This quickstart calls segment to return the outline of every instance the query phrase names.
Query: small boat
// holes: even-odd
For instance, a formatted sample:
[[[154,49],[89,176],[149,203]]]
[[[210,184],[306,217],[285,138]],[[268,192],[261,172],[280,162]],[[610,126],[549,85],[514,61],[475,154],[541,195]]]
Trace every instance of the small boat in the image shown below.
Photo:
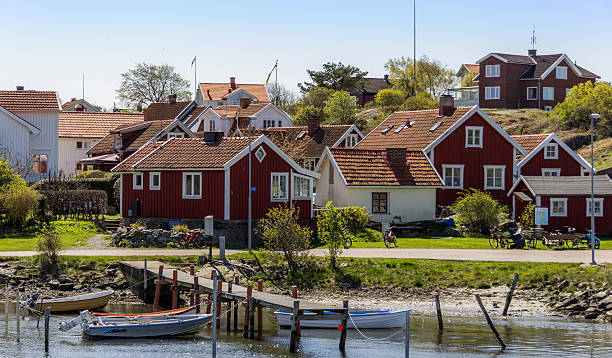
[[[211,322],[213,318],[213,314],[204,314],[164,316],[159,315],[155,316],[142,316],[128,317],[124,316],[108,317],[94,316],[88,311],[82,311],[79,317],[67,322],[60,323],[60,330],[64,332],[67,331],[80,323],[82,328],[83,334],[91,338],[137,338],[152,337],[173,336],[190,334],[199,331],[202,327]]]
[[[379,311],[349,311],[350,318],[347,322],[347,328],[354,329],[356,324],[358,329],[375,329],[398,328],[405,326],[406,322],[406,310],[381,310]],[[300,320],[300,326],[303,328],[323,328],[336,329],[342,324],[341,320]],[[292,313],[285,311],[275,311],[278,322],[281,327],[290,327]],[[330,311],[323,314],[333,314]],[[305,311],[305,314],[314,313]]]
[[[112,317],[139,317],[162,316],[174,316],[179,315],[192,314],[196,313],[196,306],[189,306],[191,307],[178,308],[178,309],[162,311],[143,313],[130,314],[126,313],[115,313],[95,312],[91,312],[91,316]]]
[[[106,291],[103,291],[68,297],[59,298],[44,300],[34,303],[34,308],[38,311],[44,311],[47,307],[51,307],[51,313],[64,312],[70,312],[86,310],[97,309],[104,307],[108,302],[114,291],[110,290]]]

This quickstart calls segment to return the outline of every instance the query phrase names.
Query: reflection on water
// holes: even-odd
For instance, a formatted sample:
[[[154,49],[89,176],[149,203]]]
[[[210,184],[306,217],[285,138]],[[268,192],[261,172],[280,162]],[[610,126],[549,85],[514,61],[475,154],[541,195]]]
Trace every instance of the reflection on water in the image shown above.
[[[495,325],[509,348],[501,353],[494,337],[482,317],[445,317],[444,334],[438,334],[435,316],[414,314],[411,317],[410,345],[411,357],[487,357],[499,355],[506,357],[527,357],[536,356],[601,357],[612,356],[611,332],[610,325],[557,318],[513,318],[506,320],[494,317]],[[52,317],[50,327],[50,357],[139,357],[196,356],[205,357],[211,354],[210,328],[206,328],[196,335],[178,338],[150,339],[90,340],[82,337],[78,327],[66,333],[58,331],[57,326],[62,318]],[[218,357],[278,357],[295,356],[288,353],[289,339],[289,330],[278,328],[272,311],[264,309],[264,329],[263,338],[259,340],[243,339],[241,333],[227,333],[223,321],[218,341]],[[21,325],[21,342],[17,344],[13,305],[10,309],[9,335],[5,337],[4,308],[0,303],[0,357],[43,357],[44,331],[36,328],[37,320],[29,315]],[[387,341],[367,341],[355,331],[351,329],[347,336],[346,357],[404,357],[404,334],[399,335]],[[303,329],[298,356],[309,357],[341,357],[338,348],[339,332],[335,330],[314,330]],[[153,308],[143,305],[107,305],[105,312],[149,312]],[[394,330],[367,330],[363,332],[373,337],[382,337],[391,334]]]

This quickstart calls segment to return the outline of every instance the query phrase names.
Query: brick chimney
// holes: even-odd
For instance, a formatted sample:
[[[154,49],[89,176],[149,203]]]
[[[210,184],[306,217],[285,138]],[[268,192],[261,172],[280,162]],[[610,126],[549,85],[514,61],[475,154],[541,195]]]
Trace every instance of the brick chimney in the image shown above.
[[[177,96],[176,94],[172,94],[168,96],[168,103],[172,104],[176,103]]]
[[[316,131],[320,128],[320,118],[318,115],[310,114],[308,120],[308,136],[313,136]]]
[[[386,151],[387,156],[387,160],[391,166],[401,166],[406,165],[406,148],[387,148]]]
[[[529,49],[528,52],[528,56],[533,57],[531,58],[535,58],[537,51],[536,49]]]
[[[454,98],[450,95],[442,95],[440,98],[439,116],[450,116],[454,111],[455,107],[454,102]]]
[[[249,107],[249,106],[251,102],[251,98],[247,98],[249,97],[245,98],[240,98],[240,108],[244,109]]]
[[[230,77],[230,87],[233,91],[234,89],[235,91],[236,87],[235,77]]]

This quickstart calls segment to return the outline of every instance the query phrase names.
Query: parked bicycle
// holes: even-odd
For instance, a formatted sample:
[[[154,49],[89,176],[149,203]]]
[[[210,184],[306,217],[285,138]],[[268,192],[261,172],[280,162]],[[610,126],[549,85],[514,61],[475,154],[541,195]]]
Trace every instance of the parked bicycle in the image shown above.
[[[196,248],[203,248],[207,246],[207,241],[205,236],[202,232],[194,231],[185,234],[181,239],[179,243],[179,247],[183,249]]]
[[[396,237],[393,231],[394,227],[390,227],[389,229],[384,232],[383,233],[383,239],[386,247],[389,248],[393,245],[397,248],[398,246]]]
[[[508,245],[508,239],[501,231],[498,227],[494,227],[493,229],[490,229],[491,234],[489,239],[489,243],[492,249],[493,248],[499,248],[497,247],[506,248]]]

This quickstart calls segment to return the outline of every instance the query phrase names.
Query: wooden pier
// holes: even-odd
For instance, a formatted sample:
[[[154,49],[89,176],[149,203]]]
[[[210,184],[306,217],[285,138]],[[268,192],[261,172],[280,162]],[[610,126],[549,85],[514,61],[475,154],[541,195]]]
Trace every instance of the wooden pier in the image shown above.
[[[243,302],[245,309],[245,316],[243,330],[244,337],[254,338],[254,316],[255,308],[267,308],[292,312],[292,317],[290,351],[295,353],[299,334],[299,320],[341,320],[339,349],[344,352],[346,337],[346,330],[348,315],[348,301],[344,300],[343,304],[337,306],[325,305],[314,302],[301,300],[292,297],[252,290],[252,286],[245,287],[231,282],[219,282],[218,291],[219,302],[226,302],[228,311],[233,307],[234,321],[234,330],[237,331],[237,303]],[[168,299],[162,301],[168,302],[171,295],[173,305],[176,305],[175,292],[180,290],[189,291],[196,296],[195,302],[199,309],[200,301],[197,297],[203,293],[209,295],[213,293],[213,281],[209,278],[195,276],[191,274],[157,261],[148,261],[146,271],[144,261],[123,261],[118,264],[130,286],[143,281],[145,277],[150,278],[156,277],[154,284],[152,279],[148,281],[148,290],[155,290],[154,302],[159,302],[160,297],[163,293]],[[132,289],[140,298],[150,297],[143,284],[137,286]],[[259,337],[262,333],[261,329],[262,325],[260,320],[257,325]],[[221,327],[218,318],[216,325]],[[162,289],[162,285],[170,287]],[[257,319],[262,320],[259,313]]]

